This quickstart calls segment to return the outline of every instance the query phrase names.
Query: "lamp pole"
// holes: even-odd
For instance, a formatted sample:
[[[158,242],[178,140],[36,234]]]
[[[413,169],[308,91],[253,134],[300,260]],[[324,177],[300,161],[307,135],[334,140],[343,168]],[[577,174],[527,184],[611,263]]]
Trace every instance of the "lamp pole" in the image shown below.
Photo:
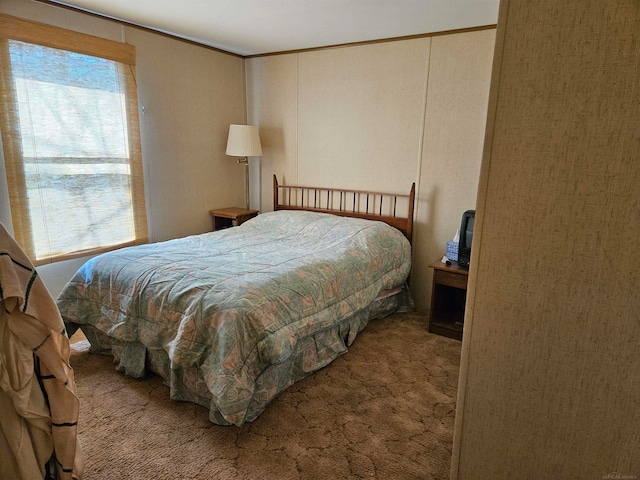
[[[250,210],[250,202],[249,179],[249,164],[248,157],[238,158],[238,163],[245,166],[245,192],[246,208]]]

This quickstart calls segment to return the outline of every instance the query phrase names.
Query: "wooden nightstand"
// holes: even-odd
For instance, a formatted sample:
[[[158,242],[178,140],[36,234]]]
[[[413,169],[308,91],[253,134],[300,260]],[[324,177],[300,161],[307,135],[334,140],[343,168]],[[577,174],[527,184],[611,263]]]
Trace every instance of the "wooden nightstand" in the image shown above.
[[[257,210],[233,207],[210,210],[210,215],[212,216],[213,226],[213,231],[220,230],[226,228],[240,225],[246,221],[258,215],[259,211]]]
[[[439,260],[430,265],[434,270],[432,296],[428,330],[430,332],[461,340],[462,338],[466,301],[468,270],[461,268],[455,261],[448,266]]]

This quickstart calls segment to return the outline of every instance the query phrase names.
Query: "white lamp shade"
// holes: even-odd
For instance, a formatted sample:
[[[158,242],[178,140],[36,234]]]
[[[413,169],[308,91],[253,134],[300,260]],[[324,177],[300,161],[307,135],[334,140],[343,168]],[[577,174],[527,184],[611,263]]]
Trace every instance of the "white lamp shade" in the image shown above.
[[[228,140],[226,150],[226,155],[237,157],[260,156],[262,155],[262,150],[257,126],[251,125],[241,125],[231,124],[229,129]]]

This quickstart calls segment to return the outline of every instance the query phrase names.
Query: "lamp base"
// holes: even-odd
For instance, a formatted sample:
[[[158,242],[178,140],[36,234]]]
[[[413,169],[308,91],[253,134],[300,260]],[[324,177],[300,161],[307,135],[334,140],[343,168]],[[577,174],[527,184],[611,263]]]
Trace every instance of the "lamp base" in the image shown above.
[[[250,209],[250,204],[249,181],[249,166],[248,157],[238,158],[238,163],[241,164],[245,166],[245,193],[246,205],[246,209]]]

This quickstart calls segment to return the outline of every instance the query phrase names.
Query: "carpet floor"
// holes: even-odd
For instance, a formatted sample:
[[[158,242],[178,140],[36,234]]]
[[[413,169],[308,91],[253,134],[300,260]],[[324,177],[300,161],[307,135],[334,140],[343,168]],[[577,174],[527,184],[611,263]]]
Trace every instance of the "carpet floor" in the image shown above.
[[[216,425],[209,422],[207,409],[198,405],[170,400],[168,389],[157,375],[135,380],[116,372],[111,357],[88,353],[88,342],[73,344],[71,363],[75,373],[81,405],[79,436],[85,459],[84,479],[244,479],[248,480],[331,479],[425,479],[444,480],[449,478],[460,349],[461,342],[426,332],[426,317],[413,313],[401,313],[370,322],[343,357],[284,391],[258,419],[241,427]]]

